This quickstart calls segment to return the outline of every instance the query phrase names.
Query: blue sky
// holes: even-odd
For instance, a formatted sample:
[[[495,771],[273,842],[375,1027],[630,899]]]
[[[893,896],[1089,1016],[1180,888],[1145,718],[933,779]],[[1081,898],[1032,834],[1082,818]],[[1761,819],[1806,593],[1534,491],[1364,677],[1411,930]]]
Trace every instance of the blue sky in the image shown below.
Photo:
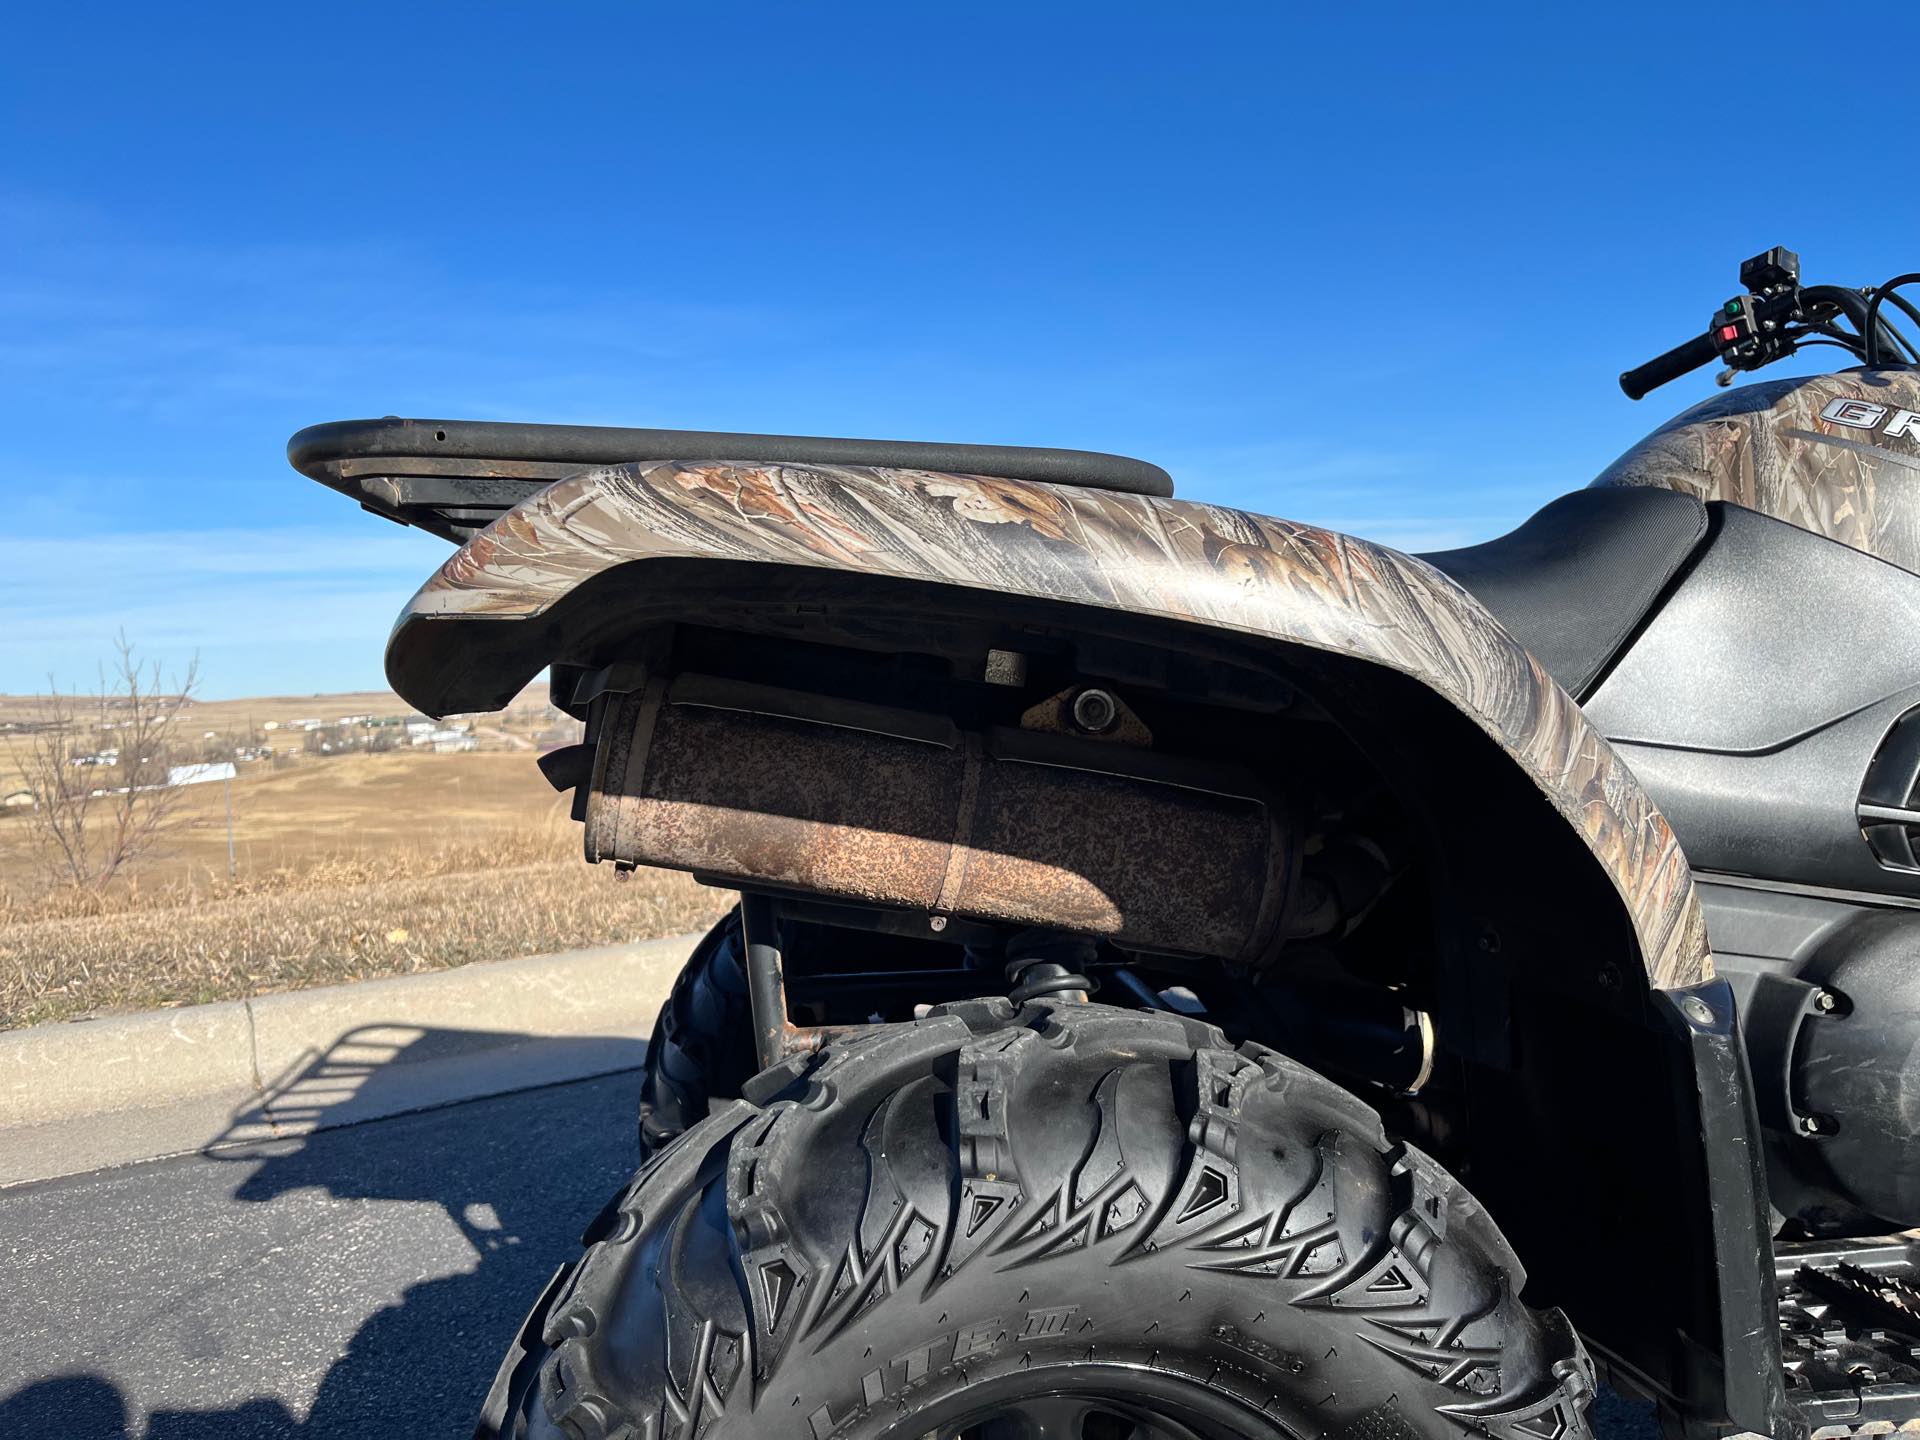
[[[1778,242],[1802,251],[1810,277],[1864,285],[1920,263],[1915,195],[1898,139],[1846,93],[1858,50],[1818,56],[1800,7],[1375,5],[478,5],[30,7],[9,17],[0,44],[0,488],[11,544],[0,574],[0,692],[90,680],[116,629],[174,664],[198,651],[207,694],[298,693],[378,684],[385,629],[445,545],[368,517],[285,467],[285,437],[315,420],[395,413],[1052,444],[1133,452],[1168,466],[1184,494],[1325,523],[1419,550],[1487,537],[1587,478],[1640,434],[1711,388],[1705,373],[1631,405],[1614,375],[1698,330],[1745,255]],[[1920,23],[1882,6],[1869,27],[1892,86]]]

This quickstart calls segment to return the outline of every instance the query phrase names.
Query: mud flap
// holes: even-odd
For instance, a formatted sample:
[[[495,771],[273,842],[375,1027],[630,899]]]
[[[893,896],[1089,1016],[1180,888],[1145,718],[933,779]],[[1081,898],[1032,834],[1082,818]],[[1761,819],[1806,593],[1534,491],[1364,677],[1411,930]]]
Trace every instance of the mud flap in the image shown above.
[[[1807,1434],[1807,1425],[1788,1402],[1785,1388],[1764,1162],[1758,1142],[1759,1122],[1744,1047],[1739,1040],[1734,993],[1723,979],[1655,996],[1669,1023],[1686,1036],[1692,1057],[1700,1109],[1702,1152],[1711,1211],[1718,1288],[1719,1356],[1700,1358],[1718,1370],[1725,1414],[1736,1429],[1786,1439]]]

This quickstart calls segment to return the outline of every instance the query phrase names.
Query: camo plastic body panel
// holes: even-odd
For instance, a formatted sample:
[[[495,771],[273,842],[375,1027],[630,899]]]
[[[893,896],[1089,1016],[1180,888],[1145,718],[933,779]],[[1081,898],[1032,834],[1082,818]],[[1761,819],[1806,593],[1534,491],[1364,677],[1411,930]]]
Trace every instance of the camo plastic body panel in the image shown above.
[[[1690,409],[1619,458],[1593,483],[1597,486],[1648,485],[1694,493],[1703,500],[1735,502],[1920,573],[1920,378],[1913,370],[1854,370],[1834,374],[1757,383],[1730,390]]]
[[[1692,985],[1713,974],[1704,927],[1685,858],[1665,818],[1575,703],[1482,607],[1446,577],[1410,556],[1314,527],[1203,504],[961,475],[865,468],[653,463],[588,472],[556,483],[509,512],[459,550],[412,600],[400,629],[452,616],[512,619],[538,615],[575,587],[613,567],[668,556],[756,561],[891,576],[1165,617],[1351,656],[1403,671],[1440,693],[1502,745],[1582,837],[1617,888],[1635,925],[1649,979],[1658,989]]]

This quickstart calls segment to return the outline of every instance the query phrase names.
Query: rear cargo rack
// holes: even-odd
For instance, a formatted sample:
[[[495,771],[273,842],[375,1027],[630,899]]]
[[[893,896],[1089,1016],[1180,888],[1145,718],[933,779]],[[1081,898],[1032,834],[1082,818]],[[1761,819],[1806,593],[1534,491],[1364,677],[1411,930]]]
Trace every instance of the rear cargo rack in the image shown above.
[[[662,460],[851,465],[964,473],[1161,497],[1173,495],[1172,479],[1159,466],[1120,456],[1076,450],[633,428],[387,418],[326,423],[301,430],[288,443],[293,468],[388,518],[461,543],[512,506],[558,479],[603,465]]]

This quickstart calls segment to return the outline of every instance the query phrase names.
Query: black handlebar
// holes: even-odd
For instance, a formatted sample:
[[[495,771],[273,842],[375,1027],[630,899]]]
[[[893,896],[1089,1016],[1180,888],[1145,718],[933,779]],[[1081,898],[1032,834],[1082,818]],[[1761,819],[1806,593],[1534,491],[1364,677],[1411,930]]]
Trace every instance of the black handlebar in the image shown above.
[[[1721,353],[1713,335],[1706,333],[1675,347],[1645,364],[1623,373],[1619,378],[1620,387],[1629,399],[1638,400],[1654,389],[1716,360]]]
[[[1873,365],[1889,362],[1907,368],[1920,368],[1920,349],[1879,313],[1884,301],[1920,325],[1920,307],[1895,293],[1902,285],[1920,284],[1920,272],[1901,276],[1871,292],[1824,285],[1800,286],[1800,257],[1781,246],[1742,262],[1738,277],[1743,290],[1714,311],[1705,332],[1619,377],[1620,388],[1629,399],[1637,401],[1656,388],[1717,360],[1727,367],[1720,384],[1728,384],[1736,372],[1753,372],[1794,354],[1807,345],[1834,345]],[[1843,320],[1853,327],[1851,333],[1834,322]]]

